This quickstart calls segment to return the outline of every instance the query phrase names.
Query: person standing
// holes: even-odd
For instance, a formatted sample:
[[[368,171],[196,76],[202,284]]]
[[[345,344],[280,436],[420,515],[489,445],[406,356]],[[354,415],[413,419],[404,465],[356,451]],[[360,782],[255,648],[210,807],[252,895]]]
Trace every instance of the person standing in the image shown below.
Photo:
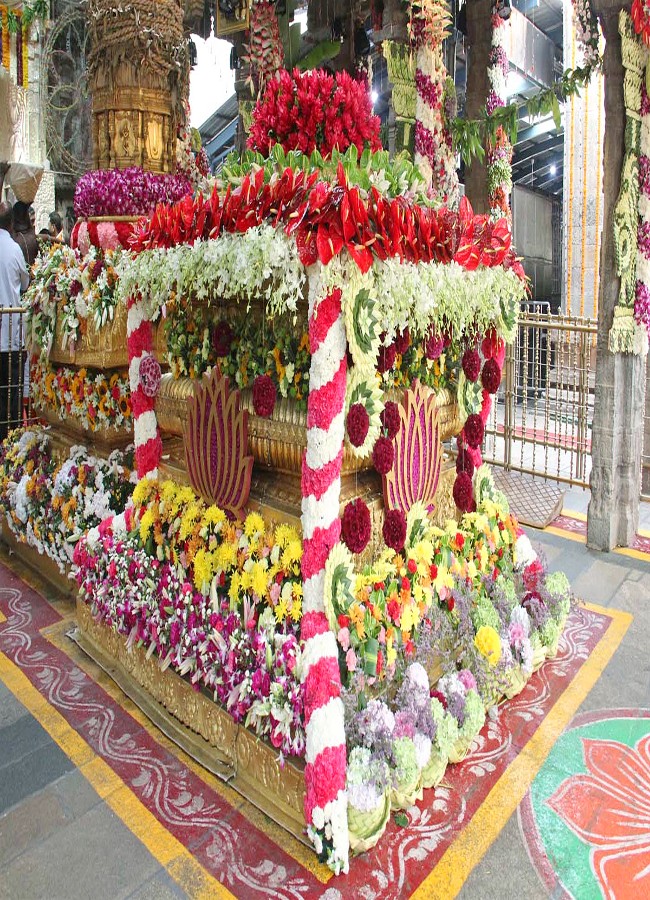
[[[24,202],[18,201],[13,204],[13,233],[14,239],[19,246],[23,254],[27,267],[31,267],[39,253],[39,247],[34,228],[30,221],[30,206]]]
[[[11,235],[10,231],[12,224],[12,209],[9,203],[1,201],[0,206],[0,440],[5,438],[9,429],[20,425],[20,412],[23,338],[22,333],[22,315],[18,313],[4,313],[2,310],[20,307],[20,294],[27,289],[29,282],[29,275],[23,254]]]
[[[59,213],[54,210],[49,216],[49,231],[53,240],[59,242],[63,242],[64,238],[62,224],[62,219]]]

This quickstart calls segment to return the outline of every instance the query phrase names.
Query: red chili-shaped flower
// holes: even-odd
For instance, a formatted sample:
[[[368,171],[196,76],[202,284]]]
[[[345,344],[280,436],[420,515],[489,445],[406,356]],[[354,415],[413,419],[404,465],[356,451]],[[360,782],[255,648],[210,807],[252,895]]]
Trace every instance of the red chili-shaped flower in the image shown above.
[[[393,465],[394,457],[394,449],[392,441],[386,437],[379,437],[375,443],[372,455],[373,464],[377,472],[382,475],[386,475]]]
[[[369,418],[368,413],[364,406],[359,403],[354,403],[350,408],[347,417],[347,432],[350,443],[355,447],[361,446],[365,440],[369,429]]]
[[[398,552],[403,549],[406,538],[406,518],[402,510],[398,509],[386,510],[384,522],[382,529],[382,534],[384,541],[388,547]]]
[[[358,498],[346,505],[342,519],[342,527],[341,531],[343,540],[352,553],[361,553],[367,545],[371,535],[371,520],[369,508],[362,499]]]
[[[453,488],[453,498],[456,505],[462,512],[468,512],[471,510],[473,501],[473,487],[471,477],[465,472],[460,472],[457,476]]]
[[[480,447],[482,443],[484,435],[484,425],[478,414],[471,414],[467,419],[463,428],[463,433],[468,446],[475,449]]]
[[[387,401],[381,414],[381,421],[382,427],[386,430],[387,436],[391,441],[395,438],[400,426],[400,420],[399,409],[397,403],[393,401]]]
[[[266,418],[272,416],[276,401],[276,389],[271,377],[267,375],[257,376],[254,382],[252,392],[253,407],[255,412],[258,416]]]
[[[498,389],[501,379],[501,370],[496,360],[494,358],[486,360],[481,375],[481,382],[484,389],[490,394],[494,394]]]

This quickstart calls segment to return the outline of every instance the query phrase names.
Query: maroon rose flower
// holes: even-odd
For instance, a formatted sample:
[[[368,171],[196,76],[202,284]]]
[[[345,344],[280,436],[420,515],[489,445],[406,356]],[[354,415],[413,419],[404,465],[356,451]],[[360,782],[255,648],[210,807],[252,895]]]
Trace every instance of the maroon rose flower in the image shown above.
[[[456,459],[456,469],[457,473],[466,473],[471,478],[474,472],[474,463],[466,448],[462,446],[459,448],[458,455]]]
[[[76,279],[71,282],[69,292],[71,297],[75,297],[82,291],[82,286],[81,282]]]
[[[389,439],[393,440],[399,430],[400,422],[399,409],[397,404],[393,401],[387,401],[381,414],[381,423],[386,432]]]
[[[353,403],[350,408],[347,417],[347,432],[350,443],[355,447],[360,447],[365,440],[369,429],[369,418],[366,408],[360,403]]]
[[[406,538],[406,518],[402,510],[398,509],[386,510],[382,532],[384,541],[388,547],[399,553],[403,548]]]
[[[367,545],[371,535],[371,520],[369,508],[362,499],[358,498],[346,505],[342,519],[342,539],[352,553],[361,553]]]
[[[430,691],[430,697],[438,700],[442,705],[444,710],[448,709],[447,708],[447,700],[443,693],[439,691],[432,688]]]
[[[473,487],[471,477],[465,472],[460,472],[457,476],[453,488],[453,498],[456,505],[462,512],[467,512],[471,511],[473,500]]]
[[[445,348],[445,339],[431,328],[425,338],[424,343],[424,352],[427,359],[434,361],[439,358]]]
[[[276,389],[271,377],[267,375],[257,376],[254,382],[252,392],[253,407],[256,414],[261,417],[267,418],[271,416],[275,407],[276,397]]]
[[[381,373],[389,371],[394,367],[396,355],[395,344],[391,344],[386,347],[382,345],[379,349],[377,369]]]
[[[481,375],[481,382],[483,387],[489,394],[493,394],[497,391],[501,381],[501,370],[496,360],[492,358],[485,362]]]
[[[396,352],[402,355],[407,351],[411,343],[410,332],[408,325],[402,332],[397,335],[394,341],[394,345]]]
[[[229,323],[224,320],[220,320],[216,325],[213,332],[213,347],[217,357],[226,357],[230,352],[233,339],[233,332]]]
[[[393,464],[394,458],[394,449],[392,441],[387,437],[379,437],[375,443],[372,455],[373,464],[377,472],[382,475],[387,474]]]
[[[484,426],[480,416],[476,414],[472,414],[467,419],[463,428],[463,433],[468,446],[475,449],[480,447],[484,436]]]
[[[465,375],[469,381],[476,382],[481,371],[481,360],[478,351],[474,348],[468,348],[464,353],[462,359],[462,367]]]

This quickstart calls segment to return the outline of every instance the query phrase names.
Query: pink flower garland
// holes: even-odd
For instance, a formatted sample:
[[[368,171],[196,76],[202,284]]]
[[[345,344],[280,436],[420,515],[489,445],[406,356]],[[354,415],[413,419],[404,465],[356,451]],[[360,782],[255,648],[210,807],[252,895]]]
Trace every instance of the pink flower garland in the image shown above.
[[[336,640],[329,627],[324,608],[324,568],[331,550],[340,538],[341,522],[339,518],[340,480],[345,425],[346,351],[345,325],[341,307],[341,289],[337,289],[320,301],[310,300],[309,331],[311,358],[307,421],[307,443],[302,472],[302,504],[304,611],[300,634],[305,643],[303,673],[306,718],[305,815],[309,833],[317,847],[327,850],[332,868],[348,871],[347,799],[345,794],[346,762],[344,719]],[[331,846],[322,847],[325,826],[331,833]]]
[[[129,377],[134,426],[135,457],[138,477],[150,476],[155,478],[162,451],[162,443],[155,412],[155,399],[157,392],[151,390],[152,384],[143,384],[142,374],[152,367],[146,360],[153,355],[153,325],[146,317],[140,296],[129,298],[127,320],[127,345],[129,357]]]

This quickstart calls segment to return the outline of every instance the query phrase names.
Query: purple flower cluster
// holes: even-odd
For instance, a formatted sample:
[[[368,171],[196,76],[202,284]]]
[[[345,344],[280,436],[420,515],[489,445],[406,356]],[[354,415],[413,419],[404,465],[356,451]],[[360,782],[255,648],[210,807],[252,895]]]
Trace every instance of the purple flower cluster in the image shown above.
[[[493,90],[490,90],[486,102],[486,108],[488,115],[491,115],[496,109],[504,106],[503,102]]]
[[[150,214],[158,203],[173,203],[192,192],[191,182],[183,175],[163,174],[155,174],[134,166],[121,170],[94,170],[81,177],[77,183],[74,198],[74,209],[76,217],[109,216],[137,216]]]
[[[650,221],[642,221],[638,226],[638,249],[646,259],[650,259]]]
[[[504,47],[499,45],[492,48],[489,57],[489,67],[500,67],[505,77],[509,72],[510,65],[507,54]]]
[[[432,165],[435,165],[438,145],[431,131],[418,120],[416,123],[415,134],[415,152],[425,157],[430,161]]]
[[[645,325],[648,331],[650,337],[650,290],[647,285],[641,281],[637,281],[636,286],[636,296],[634,310],[635,319],[641,325]]]

